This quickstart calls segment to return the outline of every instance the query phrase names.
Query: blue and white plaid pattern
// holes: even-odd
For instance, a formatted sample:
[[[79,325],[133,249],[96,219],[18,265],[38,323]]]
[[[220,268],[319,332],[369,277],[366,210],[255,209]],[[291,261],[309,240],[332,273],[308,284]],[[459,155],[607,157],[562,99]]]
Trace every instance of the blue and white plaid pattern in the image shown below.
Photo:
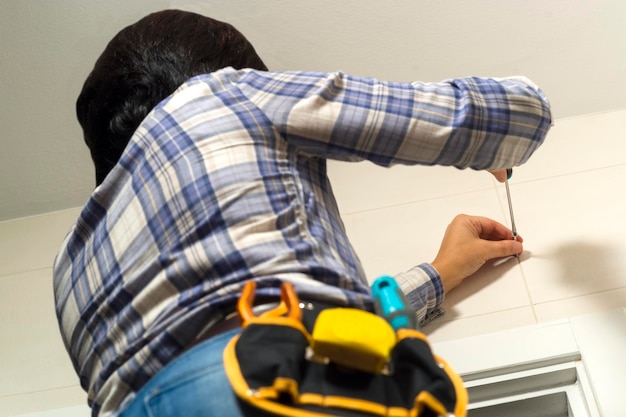
[[[366,159],[383,166],[398,164],[439,164],[478,169],[511,167],[523,163],[542,142],[551,124],[549,105],[541,92],[524,79],[462,79],[439,83],[386,83],[334,73],[275,73],[228,69],[191,79],[157,107],[139,127],[118,164],[90,198],[55,261],[54,282],[57,311],[64,339],[95,415],[108,415],[128,402],[147,380],[215,323],[232,311],[244,282],[256,280],[260,299],[277,297],[280,281],[291,281],[302,298],[370,309],[371,300],[367,281],[358,258],[348,240],[326,174],[325,158],[355,161]],[[437,272],[428,264],[422,264],[396,277],[422,319],[436,312],[444,294]]]

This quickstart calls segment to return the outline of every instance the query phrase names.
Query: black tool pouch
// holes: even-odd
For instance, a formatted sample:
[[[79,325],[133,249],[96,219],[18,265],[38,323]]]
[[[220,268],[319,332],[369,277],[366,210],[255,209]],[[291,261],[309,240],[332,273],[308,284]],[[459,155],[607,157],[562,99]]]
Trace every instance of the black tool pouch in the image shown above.
[[[229,381],[237,396],[246,403],[271,415],[291,417],[353,416],[418,417],[454,416],[461,417],[466,415],[467,393],[459,376],[442,360],[433,354],[424,335],[416,330],[402,329],[395,332],[395,339],[383,366],[374,372],[354,368],[344,363],[362,363],[360,349],[338,348],[338,363],[331,358],[318,355],[312,348],[315,344],[312,334],[302,323],[297,298],[290,284],[283,284],[282,290],[283,300],[278,308],[257,317],[250,314],[254,287],[246,287],[238,311],[249,310],[242,314],[243,329],[241,334],[231,340],[224,352],[224,364]]]

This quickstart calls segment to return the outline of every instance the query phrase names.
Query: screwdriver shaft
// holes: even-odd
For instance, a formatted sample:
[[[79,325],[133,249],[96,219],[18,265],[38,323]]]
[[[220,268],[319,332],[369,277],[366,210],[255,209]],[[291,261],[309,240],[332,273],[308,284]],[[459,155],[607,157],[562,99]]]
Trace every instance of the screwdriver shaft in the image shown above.
[[[515,223],[513,211],[511,198],[508,180],[508,177],[505,181],[505,185],[506,189],[508,203],[511,221],[512,231],[512,235],[514,240],[517,240],[517,231]]]

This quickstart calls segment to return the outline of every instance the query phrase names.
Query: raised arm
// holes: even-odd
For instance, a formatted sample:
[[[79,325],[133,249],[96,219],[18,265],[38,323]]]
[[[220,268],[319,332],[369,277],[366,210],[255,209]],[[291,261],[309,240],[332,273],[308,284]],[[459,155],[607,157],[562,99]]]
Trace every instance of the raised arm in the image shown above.
[[[268,116],[290,143],[308,153],[328,158],[353,161],[368,160],[383,166],[398,164],[452,165],[458,168],[493,169],[509,168],[524,163],[543,141],[551,124],[551,117],[549,104],[543,93],[528,80],[521,77],[502,79],[478,78],[464,78],[435,83],[394,83],[354,77],[341,73],[273,73],[251,72],[242,79],[242,89]]]

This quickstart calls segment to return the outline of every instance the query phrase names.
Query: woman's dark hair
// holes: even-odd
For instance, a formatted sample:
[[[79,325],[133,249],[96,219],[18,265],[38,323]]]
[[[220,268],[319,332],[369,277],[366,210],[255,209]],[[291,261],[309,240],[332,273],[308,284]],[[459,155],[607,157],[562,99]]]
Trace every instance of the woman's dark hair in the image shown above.
[[[99,185],[117,162],[133,133],[152,108],[168,96],[179,86],[192,76],[215,71],[225,67],[267,69],[249,41],[231,25],[194,13],[177,10],[166,10],[151,14],[119,32],[109,43],[86,80],[76,103],[77,118],[83,130],[85,142],[90,149],[96,172],[96,184]]]

